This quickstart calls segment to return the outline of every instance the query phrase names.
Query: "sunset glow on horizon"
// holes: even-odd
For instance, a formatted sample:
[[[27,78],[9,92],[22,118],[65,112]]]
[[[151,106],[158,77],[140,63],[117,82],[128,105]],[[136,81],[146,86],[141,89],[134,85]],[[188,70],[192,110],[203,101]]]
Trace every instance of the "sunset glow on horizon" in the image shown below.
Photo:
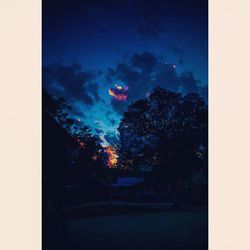
[[[108,155],[108,164],[107,164],[109,168],[115,168],[117,164],[118,158],[117,152],[116,152],[115,148],[114,148],[110,146],[109,146],[107,147],[106,148],[106,152]]]

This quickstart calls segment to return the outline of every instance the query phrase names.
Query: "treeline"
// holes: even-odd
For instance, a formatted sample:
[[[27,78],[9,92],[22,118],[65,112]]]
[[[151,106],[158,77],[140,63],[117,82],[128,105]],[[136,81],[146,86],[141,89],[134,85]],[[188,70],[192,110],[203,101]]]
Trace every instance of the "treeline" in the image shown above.
[[[107,185],[113,183],[117,175],[133,175],[149,177],[156,187],[166,184],[170,185],[174,194],[180,186],[185,186],[190,195],[198,191],[198,195],[207,195],[207,170],[208,148],[208,108],[206,103],[195,93],[183,95],[157,87],[146,97],[131,104],[123,116],[118,129],[120,137],[119,145],[115,145],[119,157],[116,169],[108,169],[109,159],[104,147],[102,147],[100,137],[92,134],[90,128],[81,121],[74,118],[72,109],[63,98],[54,99],[43,89],[43,136],[42,140],[43,156],[43,179],[44,209],[48,211],[61,208],[89,200],[107,199]],[[199,194],[199,190],[204,190]]]
[[[194,199],[194,196],[198,197],[200,203],[207,204],[208,168],[208,109],[207,105],[197,93],[192,93],[185,95],[173,92],[157,87],[145,98],[137,101],[130,105],[124,115],[118,128],[120,135],[119,164],[120,168],[134,173],[138,175],[146,176],[154,182],[155,187],[159,189],[165,185],[170,185],[173,196],[178,197],[183,196],[183,199]]]
[[[42,161],[43,183],[43,203],[45,211],[59,210],[67,206],[71,206],[80,202],[93,199],[98,199],[102,198],[103,183],[106,183],[102,176],[107,167],[108,157],[104,149],[101,145],[100,138],[92,134],[89,127],[75,120],[70,114],[71,108],[62,98],[56,99],[53,98],[43,89],[42,112]]]

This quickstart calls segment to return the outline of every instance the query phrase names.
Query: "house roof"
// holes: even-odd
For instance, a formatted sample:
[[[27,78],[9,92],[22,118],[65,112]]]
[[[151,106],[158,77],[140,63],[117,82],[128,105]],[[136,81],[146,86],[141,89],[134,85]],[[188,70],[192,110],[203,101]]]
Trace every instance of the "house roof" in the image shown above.
[[[144,180],[143,177],[119,177],[118,179],[117,177],[117,182],[114,184],[110,185],[110,187],[120,187],[133,186],[139,184],[141,184],[143,181]]]

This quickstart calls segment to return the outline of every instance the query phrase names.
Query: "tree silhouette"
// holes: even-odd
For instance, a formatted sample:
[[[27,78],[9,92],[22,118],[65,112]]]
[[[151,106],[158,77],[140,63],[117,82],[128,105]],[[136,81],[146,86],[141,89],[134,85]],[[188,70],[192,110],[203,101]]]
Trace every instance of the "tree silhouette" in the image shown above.
[[[94,189],[99,186],[96,183],[96,178],[97,172],[104,167],[103,150],[100,144],[100,138],[93,136],[89,127],[75,122],[70,113],[71,109],[64,99],[61,98],[57,99],[53,98],[43,89],[43,172],[44,206],[49,207],[50,202],[54,208],[61,209],[66,203],[73,202],[79,202],[80,197],[83,194],[86,199],[98,194],[100,190],[99,188],[94,194]]]
[[[198,95],[194,93],[183,96],[180,94],[168,91],[157,86],[149,96],[130,105],[121,122],[119,128],[121,144],[119,162],[121,167],[139,171],[147,169],[158,176],[158,181],[163,181],[173,184],[179,179],[188,175],[195,169],[201,167],[206,164],[207,138],[207,125],[208,121],[207,112],[207,106],[203,100]]]

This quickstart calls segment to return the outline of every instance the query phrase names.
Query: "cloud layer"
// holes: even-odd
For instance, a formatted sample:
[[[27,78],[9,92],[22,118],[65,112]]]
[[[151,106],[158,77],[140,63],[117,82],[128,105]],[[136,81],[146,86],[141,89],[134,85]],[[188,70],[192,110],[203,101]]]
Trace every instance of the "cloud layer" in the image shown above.
[[[202,86],[200,81],[195,78],[194,74],[190,71],[186,71],[181,73],[177,73],[177,69],[175,64],[170,64],[165,62],[157,56],[152,53],[148,52],[140,53],[141,54],[136,53],[127,61],[118,63],[114,68],[110,68],[107,73],[106,76],[107,81],[112,82],[120,81],[129,86],[128,93],[129,97],[127,102],[120,102],[116,100],[112,100],[111,104],[115,110],[119,113],[123,113],[131,101],[134,101],[145,96],[153,89],[157,86],[176,92],[179,92],[184,94],[194,92],[198,92],[205,100],[207,97],[207,86]],[[181,54],[181,52],[177,47],[173,47],[177,54]]]
[[[46,89],[52,94],[62,96],[68,100],[81,102],[86,105],[93,105],[95,101],[101,101],[98,93],[98,86],[95,82],[95,73],[91,71],[81,71],[81,65],[77,64],[66,65],[58,64],[50,64],[50,65],[43,67],[43,83]]]

